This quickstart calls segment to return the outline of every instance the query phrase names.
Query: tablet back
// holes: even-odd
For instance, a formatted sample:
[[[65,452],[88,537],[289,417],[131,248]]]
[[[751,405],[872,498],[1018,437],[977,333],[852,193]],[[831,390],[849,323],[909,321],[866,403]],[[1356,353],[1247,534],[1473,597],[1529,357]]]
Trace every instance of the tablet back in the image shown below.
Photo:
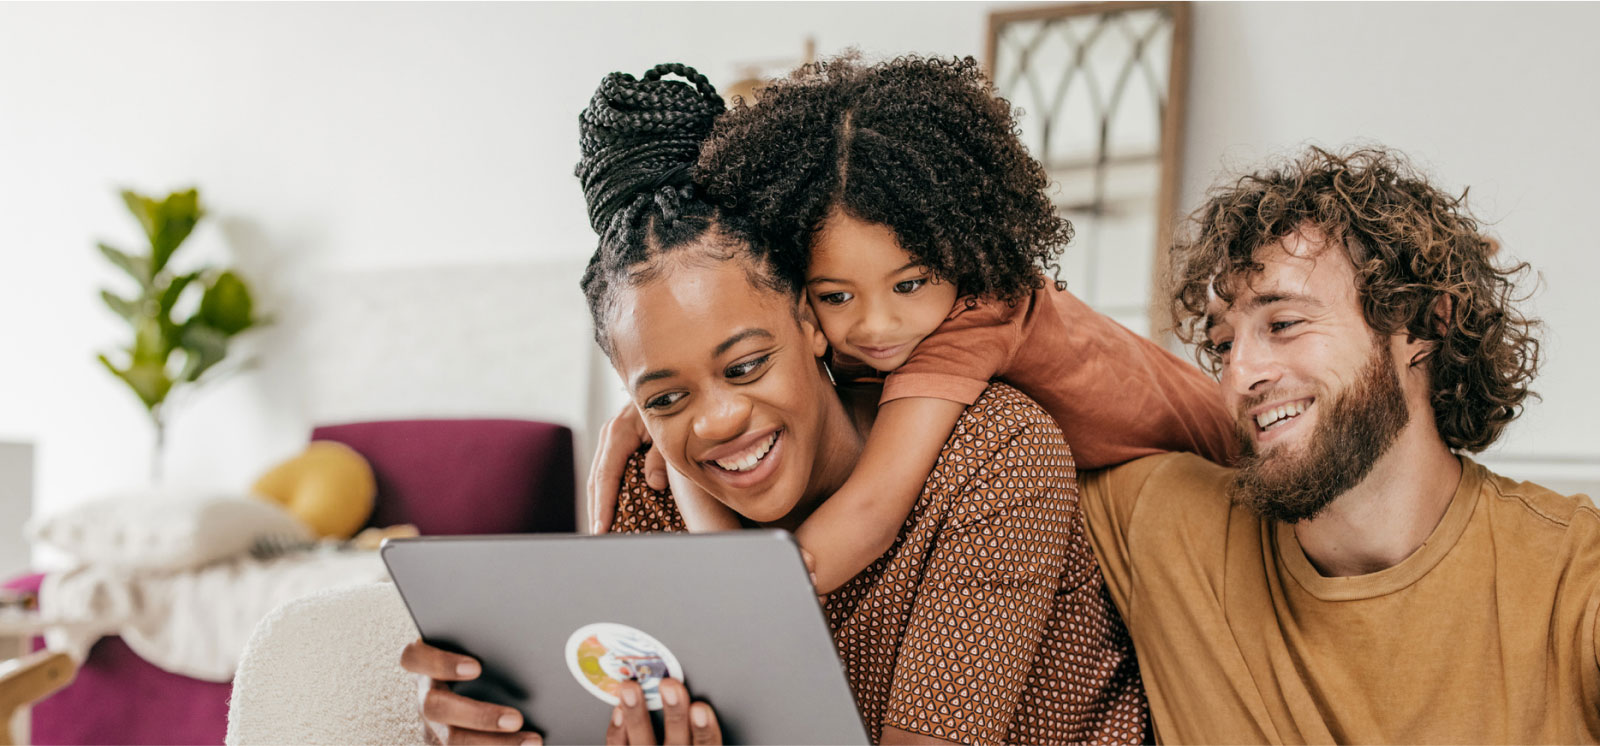
[[[483,662],[486,674],[480,682],[456,688],[465,695],[516,707],[550,744],[600,742],[615,698],[608,695],[619,678],[636,678],[650,694],[661,675],[680,675],[694,697],[714,705],[727,743],[868,744],[837,652],[792,536],[782,531],[740,531],[711,534],[432,537],[386,541],[381,554],[423,638],[432,645],[473,655]]]

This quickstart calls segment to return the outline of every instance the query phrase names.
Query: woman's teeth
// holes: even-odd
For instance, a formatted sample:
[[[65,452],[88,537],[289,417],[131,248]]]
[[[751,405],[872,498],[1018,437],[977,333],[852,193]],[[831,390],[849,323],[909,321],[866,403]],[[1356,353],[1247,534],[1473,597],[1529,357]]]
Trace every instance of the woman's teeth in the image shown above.
[[[1303,400],[1280,406],[1256,416],[1256,421],[1261,430],[1267,430],[1287,420],[1303,413],[1310,406],[1311,400]]]
[[[769,437],[753,448],[733,458],[715,460],[714,463],[725,470],[737,472],[743,472],[752,469],[769,451],[778,437],[778,433],[774,432]]]

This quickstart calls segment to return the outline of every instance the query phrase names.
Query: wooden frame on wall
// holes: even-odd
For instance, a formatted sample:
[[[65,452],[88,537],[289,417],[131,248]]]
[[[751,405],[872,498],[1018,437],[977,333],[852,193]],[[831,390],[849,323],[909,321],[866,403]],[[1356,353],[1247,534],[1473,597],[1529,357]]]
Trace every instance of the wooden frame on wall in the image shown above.
[[[1033,154],[1055,178],[1064,171],[1051,153],[1049,129],[1065,111],[1030,111],[1042,103],[1052,108],[1068,102],[1059,89],[1053,101],[1018,101],[1029,93],[1018,89],[1023,78],[1032,83],[1032,68],[1060,63],[1034,58],[1046,40],[1060,47],[1063,38],[1072,56],[1062,74],[1061,90],[1068,89],[1081,68],[1087,68],[1086,56],[1105,29],[1137,16],[1158,19],[1146,23],[1167,24],[1167,29],[1156,29],[1167,51],[1165,91],[1159,104],[1159,154],[1142,156],[1143,161],[1159,160],[1159,177],[1152,186],[1149,233],[1153,233],[1141,315],[1132,303],[1105,301],[1112,294],[1101,284],[1096,257],[1103,247],[1090,245],[1089,269],[1074,291],[1089,291],[1085,300],[1134,327],[1133,321],[1143,322],[1150,337],[1164,343],[1171,332],[1169,315],[1162,291],[1169,259],[1169,249],[1176,223],[1191,38],[1191,8],[1185,2],[1095,2],[1029,7],[989,14],[984,65],[999,94],[1024,111],[1020,124]],[[1108,131],[1115,109],[1093,112],[1101,128],[1097,163],[1074,161],[1066,169],[1106,168]],[[1125,62],[1124,79],[1134,65],[1143,65],[1144,78],[1149,78],[1149,64],[1137,58],[1145,53],[1144,44],[1155,36],[1148,25],[1131,44],[1134,59]],[[1099,200],[1077,204],[1081,214],[1105,214],[1104,193]],[[1030,34],[1025,42],[1013,38],[1017,32]],[[1080,39],[1072,29],[1092,29]],[[1074,204],[1063,204],[1063,214],[1071,214]]]

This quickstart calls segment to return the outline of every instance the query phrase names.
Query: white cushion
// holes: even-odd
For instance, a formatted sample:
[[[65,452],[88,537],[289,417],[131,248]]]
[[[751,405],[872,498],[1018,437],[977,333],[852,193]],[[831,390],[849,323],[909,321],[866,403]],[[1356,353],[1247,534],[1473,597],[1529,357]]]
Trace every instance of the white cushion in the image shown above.
[[[291,744],[362,744],[385,745],[420,744],[426,741],[419,700],[419,678],[399,668],[401,649],[419,635],[393,584],[376,584],[331,590],[292,601],[272,612],[256,627],[244,651],[230,697],[225,745],[236,746]]]
[[[310,540],[309,529],[278,505],[246,495],[219,495],[215,493],[149,491],[105,497],[31,520],[25,530],[30,539],[66,552],[83,564],[105,564],[137,570],[184,570],[247,552],[257,540],[266,537],[285,542]]]

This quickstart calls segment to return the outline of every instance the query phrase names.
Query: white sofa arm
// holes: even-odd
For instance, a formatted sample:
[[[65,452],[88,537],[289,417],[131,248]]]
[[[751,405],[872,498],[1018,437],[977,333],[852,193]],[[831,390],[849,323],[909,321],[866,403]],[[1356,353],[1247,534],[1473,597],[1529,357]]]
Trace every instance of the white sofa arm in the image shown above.
[[[268,615],[255,629],[242,654],[231,697],[225,743],[229,746],[254,746],[260,744],[423,744],[425,737],[419,710],[417,678],[399,668],[401,650],[418,635],[403,603],[391,583],[378,583],[326,591],[289,602]]]

